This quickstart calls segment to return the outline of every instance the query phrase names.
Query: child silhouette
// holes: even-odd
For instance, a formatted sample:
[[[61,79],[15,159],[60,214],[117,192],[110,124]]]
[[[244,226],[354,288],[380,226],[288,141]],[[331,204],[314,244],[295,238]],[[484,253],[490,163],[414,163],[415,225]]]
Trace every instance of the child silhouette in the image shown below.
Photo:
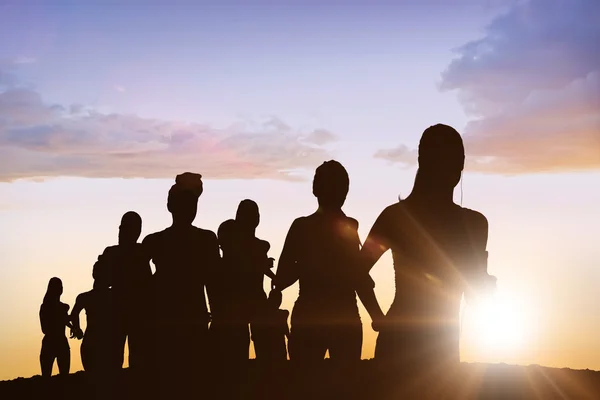
[[[60,297],[63,292],[63,288],[62,281],[56,277],[52,277],[49,282],[46,293],[41,306],[39,315],[42,331],[44,334],[40,356],[40,363],[43,378],[52,376],[52,367],[56,358],[60,375],[68,375],[70,370],[70,349],[65,332],[65,326],[72,328],[68,315],[69,305],[61,302]],[[73,337],[73,329],[70,336]]]

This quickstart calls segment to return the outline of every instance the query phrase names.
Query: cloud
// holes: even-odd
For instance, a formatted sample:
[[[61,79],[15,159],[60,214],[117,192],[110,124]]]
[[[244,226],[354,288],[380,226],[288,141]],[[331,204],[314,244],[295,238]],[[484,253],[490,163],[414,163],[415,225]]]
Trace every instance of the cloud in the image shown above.
[[[14,64],[29,64],[36,63],[37,61],[37,59],[33,57],[20,56],[16,58],[13,61]]]
[[[440,89],[444,91],[455,90],[471,119],[463,131],[467,156],[467,168],[473,171],[507,174],[591,170],[600,169],[600,53],[597,48],[600,41],[600,3],[596,0],[531,0],[515,3],[506,13],[495,18],[487,28],[483,38],[469,42],[457,49],[458,55],[443,73]],[[405,162],[404,158],[392,155],[386,158],[391,161]]]
[[[208,179],[249,178],[296,179],[291,171],[306,168],[312,169],[330,157],[322,147],[306,143],[304,133],[296,132],[281,121],[273,119],[253,124],[237,124],[225,129],[219,129],[203,124],[142,118],[134,115],[100,113],[79,104],[68,106],[46,104],[38,93],[29,89],[10,88],[0,93],[0,181],[10,181],[21,178],[36,179],[59,176],[170,178],[184,171],[198,171]]]
[[[114,90],[118,91],[118,92],[122,93],[126,92],[126,90],[123,86],[119,85],[114,85]]]
[[[374,156],[376,158],[388,161],[394,163],[399,163],[407,167],[409,166],[416,165],[418,156],[416,150],[410,150],[407,146],[403,145],[399,145],[398,147],[390,149],[386,149],[377,151]]]
[[[304,141],[308,143],[312,143],[318,145],[324,145],[332,142],[337,140],[337,136],[331,132],[327,130],[321,129],[316,129],[309,134],[304,137]]]

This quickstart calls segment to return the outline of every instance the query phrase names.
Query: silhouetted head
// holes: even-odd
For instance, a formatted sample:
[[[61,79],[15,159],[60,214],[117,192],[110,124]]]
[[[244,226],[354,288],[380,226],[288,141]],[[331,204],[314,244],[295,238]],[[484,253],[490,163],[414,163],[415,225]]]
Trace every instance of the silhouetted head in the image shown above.
[[[282,292],[278,290],[270,290],[268,298],[268,302],[270,306],[270,308],[278,309],[281,305],[282,301]]]
[[[220,224],[217,233],[219,245],[224,252],[228,252],[234,245],[236,230],[237,225],[235,220],[229,219]]]
[[[197,210],[197,203],[199,198],[203,191],[203,185],[200,174],[187,172],[177,176],[175,185],[172,186],[169,192],[167,207],[173,218],[174,222],[184,225],[191,225],[196,216]]]
[[[52,277],[49,281],[46,293],[43,302],[45,303],[49,301],[59,301],[61,296],[63,292],[63,285],[61,280],[57,277]]]
[[[316,169],[313,181],[313,194],[318,198],[320,208],[333,209],[341,209],[346,199],[349,189],[349,177],[345,168],[337,161],[331,160],[325,162]]]
[[[242,228],[246,230],[253,230],[257,228],[260,222],[260,216],[259,209],[257,203],[250,199],[246,199],[241,201],[238,207],[235,220],[239,225]]]
[[[121,222],[119,228],[119,244],[132,244],[137,242],[141,233],[142,224],[142,220],[139,214],[133,211],[127,211],[122,217]]]
[[[430,185],[443,189],[451,189],[455,187],[460,180],[464,166],[465,154],[463,142],[459,133],[453,128],[447,125],[437,124],[426,129],[423,133],[419,144],[418,155],[418,164],[419,162],[418,175],[423,181],[427,181]]]

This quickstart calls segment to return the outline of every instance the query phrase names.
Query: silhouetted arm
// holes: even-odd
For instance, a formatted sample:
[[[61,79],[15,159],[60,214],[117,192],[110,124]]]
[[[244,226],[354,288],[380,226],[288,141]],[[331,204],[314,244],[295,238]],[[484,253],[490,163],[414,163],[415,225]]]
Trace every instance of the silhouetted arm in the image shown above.
[[[298,254],[300,242],[299,241],[299,232],[298,220],[295,220],[292,224],[288,232],[278,264],[278,266],[274,281],[275,288],[280,291],[284,290],[295,283],[299,277],[297,269]]]
[[[205,284],[208,303],[211,313],[214,313],[214,307],[218,300],[218,289],[214,286],[218,285],[219,271],[221,264],[221,259],[217,237],[212,230],[208,236],[208,253],[207,260],[208,276]]]
[[[382,255],[390,248],[387,229],[389,222],[389,218],[384,210],[380,215],[371,229],[360,252],[358,261],[359,275],[358,285],[356,290],[359,297],[365,308],[373,321],[372,326],[374,330],[378,331],[381,325],[384,315],[375,295],[374,290],[374,282],[370,276],[369,272]]]
[[[156,234],[149,234],[151,235],[147,235],[142,241],[141,244],[143,253],[148,260],[150,269],[150,272],[152,272],[150,265],[150,262],[153,262],[154,249],[156,238]],[[154,266],[155,264],[156,271],[158,271],[158,267],[155,262]]]
[[[81,339],[83,336],[83,332],[80,326],[80,313],[85,307],[84,302],[85,304],[85,297],[83,293],[77,296],[75,304],[70,317],[71,321],[73,325],[72,330],[72,338],[74,335],[77,339]]]
[[[487,249],[487,245],[489,233],[489,224],[487,218],[481,213],[471,210],[465,210],[467,213],[467,223],[472,249],[472,253],[471,258],[473,263],[470,267],[468,281],[469,284],[466,296],[468,300],[472,300],[477,297],[477,293],[481,291],[485,291],[490,288],[495,286],[496,278],[488,274],[487,269],[488,254]]]
[[[386,208],[380,215],[375,222],[368,235],[362,247],[360,256],[362,265],[366,272],[368,273],[384,253],[390,249],[389,230],[391,216]]]

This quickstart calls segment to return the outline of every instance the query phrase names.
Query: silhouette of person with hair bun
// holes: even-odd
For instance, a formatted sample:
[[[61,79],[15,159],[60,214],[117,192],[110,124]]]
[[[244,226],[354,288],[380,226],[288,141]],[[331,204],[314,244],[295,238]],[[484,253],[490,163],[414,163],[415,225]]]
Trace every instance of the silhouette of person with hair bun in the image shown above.
[[[104,274],[100,288],[106,283],[112,288],[112,295],[118,307],[114,309],[115,313],[114,324],[119,335],[120,357],[120,364],[123,364],[125,342],[128,338],[129,358],[129,365],[132,370],[138,370],[147,367],[150,361],[151,336],[150,331],[151,307],[149,303],[149,293],[152,274],[149,257],[142,244],[138,242],[142,227],[142,220],[139,214],[133,211],[128,211],[122,216],[118,236],[118,245],[107,247],[99,257],[93,268],[93,276],[96,280],[99,274]]]
[[[327,161],[317,168],[313,182],[313,193],[318,199],[318,210],[311,215],[296,219],[292,224],[287,235],[279,262],[274,287],[280,291],[299,281],[299,296],[292,310],[290,338],[288,344],[290,359],[305,362],[323,360],[328,349],[332,360],[352,361],[360,360],[362,344],[362,325],[359,315],[356,297],[357,289],[363,303],[363,286],[372,292],[371,283],[360,286],[358,257],[360,249],[357,221],[345,215],[342,208],[349,190],[349,177],[344,167],[338,161]]]
[[[93,289],[77,296],[71,315],[75,336],[83,341],[80,349],[83,366],[86,372],[103,375],[110,372],[115,372],[121,369],[123,349],[120,342],[120,326],[118,326],[117,305],[115,301],[113,290],[109,288],[108,270],[99,269],[96,273]],[[87,326],[84,334],[81,328],[79,315],[83,309],[86,313]]]
[[[60,375],[68,375],[70,370],[70,348],[65,332],[65,327],[72,328],[68,316],[69,305],[61,302],[60,298],[63,292],[63,288],[62,281],[56,277],[52,277],[49,282],[46,293],[41,306],[39,315],[42,331],[44,334],[40,356],[40,364],[43,377],[51,377],[55,358],[57,361]],[[71,337],[75,336],[73,331]]]
[[[419,144],[419,165],[413,189],[408,197],[386,208],[375,221],[360,254],[368,271],[388,248],[392,250],[394,264],[396,293],[393,303],[385,316],[378,305],[369,309],[374,329],[380,332],[376,343],[375,359],[405,365],[443,365],[449,367],[459,362],[459,310],[463,292],[471,299],[475,289],[495,284],[495,279],[487,274],[487,259],[488,221],[481,213],[456,205],[453,201],[453,190],[461,179],[465,157],[462,139],[457,131],[447,125],[437,124],[425,130]]]
[[[214,232],[198,228],[192,225],[197,213],[198,200],[203,191],[203,185],[200,174],[186,172],[178,176],[168,195],[167,208],[172,215],[172,225],[164,230],[149,235],[144,239],[143,244],[155,265],[154,284],[156,308],[156,346],[158,367],[163,376],[186,376],[203,367],[207,358],[207,346],[209,317],[205,289],[214,274],[219,262],[220,256],[217,238]]]

